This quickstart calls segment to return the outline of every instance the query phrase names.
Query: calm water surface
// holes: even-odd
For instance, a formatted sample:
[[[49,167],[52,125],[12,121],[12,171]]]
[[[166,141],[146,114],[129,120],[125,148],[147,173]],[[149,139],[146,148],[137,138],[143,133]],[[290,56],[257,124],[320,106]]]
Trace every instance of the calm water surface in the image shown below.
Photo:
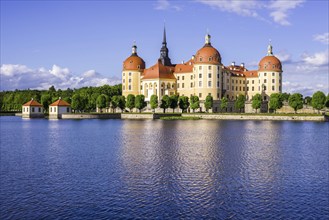
[[[40,119],[28,120],[17,117],[0,117],[1,135],[0,206],[1,204],[0,219],[132,219],[136,218],[149,219],[283,219],[329,219],[329,150],[328,123],[301,122],[237,121],[202,120],[196,121],[126,120],[50,120]]]

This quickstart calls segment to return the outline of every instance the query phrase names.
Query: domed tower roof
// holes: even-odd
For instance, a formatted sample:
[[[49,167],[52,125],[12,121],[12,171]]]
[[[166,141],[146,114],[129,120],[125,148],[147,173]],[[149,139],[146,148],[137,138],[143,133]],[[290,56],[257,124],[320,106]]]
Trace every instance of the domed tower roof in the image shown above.
[[[282,66],[281,62],[278,58],[273,55],[272,49],[272,45],[270,43],[268,46],[268,51],[267,55],[260,60],[259,65],[258,71],[271,71],[282,72]]]
[[[123,70],[130,70],[141,71],[145,69],[145,63],[143,59],[137,55],[137,46],[134,44],[132,48],[132,52],[131,56],[128,57],[123,63]]]
[[[211,37],[208,33],[205,37],[205,44],[202,48],[197,51],[195,58],[195,64],[221,64],[221,56],[217,49],[213,48],[210,41]]]

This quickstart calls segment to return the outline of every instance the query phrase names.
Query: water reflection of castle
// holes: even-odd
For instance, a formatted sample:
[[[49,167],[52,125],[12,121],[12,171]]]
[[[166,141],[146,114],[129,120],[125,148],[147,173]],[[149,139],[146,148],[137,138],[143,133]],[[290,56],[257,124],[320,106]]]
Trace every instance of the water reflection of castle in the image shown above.
[[[137,55],[137,46],[133,44],[132,53],[123,63],[122,80],[122,89],[124,97],[130,94],[136,95],[143,94],[148,102],[152,94],[156,94],[161,101],[162,96],[176,94],[187,96],[195,95],[199,97],[202,106],[206,96],[211,95],[214,100],[213,112],[219,111],[219,100],[223,97],[227,97],[230,101],[234,101],[239,94],[245,95],[247,100],[251,100],[254,95],[258,93],[262,95],[263,100],[267,100],[272,93],[282,93],[282,66],[280,60],[273,55],[272,44],[268,45],[267,55],[260,60],[257,70],[248,70],[243,63],[239,66],[233,62],[228,66],[223,65],[221,61],[221,56],[217,49],[212,46],[211,41],[211,37],[208,33],[205,37],[205,45],[195,53],[189,61],[178,64],[172,64],[169,55],[169,49],[167,48],[166,33],[164,29],[162,46],[160,50],[160,57],[153,66],[146,68],[144,60]]]

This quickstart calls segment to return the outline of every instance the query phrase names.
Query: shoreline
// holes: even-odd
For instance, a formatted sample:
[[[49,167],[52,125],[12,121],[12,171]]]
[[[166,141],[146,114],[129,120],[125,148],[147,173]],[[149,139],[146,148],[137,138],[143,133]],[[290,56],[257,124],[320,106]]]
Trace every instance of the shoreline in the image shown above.
[[[171,120],[190,120],[187,118],[196,118],[210,120],[246,120],[269,121],[308,121],[329,122],[329,115],[300,115],[296,114],[292,115],[281,115],[283,114],[277,115],[245,114],[229,114],[195,113],[149,113],[145,114],[141,113],[96,113],[83,113],[81,114],[62,114],[61,119],[65,120],[69,120],[94,119],[104,119],[141,120],[149,119],[153,120],[157,119],[175,117]],[[21,113],[16,113],[15,116],[21,117]],[[13,116],[12,114],[9,116]]]

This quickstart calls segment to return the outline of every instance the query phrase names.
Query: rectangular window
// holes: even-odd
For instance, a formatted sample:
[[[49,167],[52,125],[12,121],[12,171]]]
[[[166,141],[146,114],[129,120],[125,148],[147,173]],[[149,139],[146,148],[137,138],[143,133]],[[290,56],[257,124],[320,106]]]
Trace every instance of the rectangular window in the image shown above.
[[[71,112],[70,111],[69,107],[67,107],[67,113]]]
[[[247,80],[247,84],[249,84],[249,80]]]
[[[50,112],[52,112],[52,107],[50,107]]]
[[[33,106],[32,108],[32,112],[36,111],[35,110]]]
[[[252,80],[252,84],[254,84],[254,80]]]
[[[234,91],[234,86],[232,86],[232,91]]]
[[[199,81],[199,87],[202,87],[202,81]]]
[[[208,66],[208,70],[211,70],[211,66]]]
[[[123,90],[125,90],[125,85],[123,85]]]
[[[123,71],[123,76],[125,76],[125,73]]]
[[[266,86],[264,86],[264,91],[266,91]]]
[[[218,80],[217,82],[217,87],[221,86],[220,85],[220,82]]]
[[[182,76],[182,80],[186,79],[184,78],[186,77]]]
[[[180,88],[180,84],[178,82],[177,84],[177,88]]]
[[[240,79],[240,85],[242,83]]]
[[[247,87],[247,91],[249,91],[249,87]]]
[[[267,73],[264,73],[264,76],[267,76]]]
[[[182,88],[184,88],[184,83],[182,83]]]
[[[133,80],[129,79],[129,83],[131,83],[131,81]]]
[[[220,94],[218,92],[217,94],[217,98],[219,99],[220,98]]]
[[[252,86],[252,91],[254,91],[254,86]]]
[[[130,86],[129,84],[128,89],[131,90],[131,85]]]
[[[264,79],[264,83],[267,83],[267,81],[268,80]]]
[[[129,72],[129,76],[131,76],[131,72]]]
[[[272,79],[272,83],[275,83],[275,79]]]
[[[123,83],[125,83],[125,79],[123,79]]]
[[[180,80],[180,77],[178,75],[177,80]]]
[[[56,112],[56,107],[54,107],[54,112]]]
[[[208,81],[208,87],[211,87],[211,81]]]
[[[208,73],[208,78],[211,78],[211,73]]]
[[[227,85],[227,89],[229,92],[229,85]]]
[[[217,74],[217,78],[219,79],[220,78],[220,74]]]
[[[202,93],[199,93],[199,98],[203,97],[202,96]]]
[[[199,74],[199,78],[202,78],[202,74],[200,72]]]
[[[190,87],[193,88],[193,83],[191,81]]]
[[[236,80],[236,84],[238,84],[238,80]]]
[[[41,108],[39,106],[38,111],[39,112],[41,112]]]
[[[275,73],[273,71],[272,76],[275,76]]]
[[[199,70],[202,70],[202,66],[199,66]]]
[[[272,91],[276,90],[275,89],[274,85],[273,87],[272,85]]]
[[[191,75],[191,81],[193,79],[193,75]]]

